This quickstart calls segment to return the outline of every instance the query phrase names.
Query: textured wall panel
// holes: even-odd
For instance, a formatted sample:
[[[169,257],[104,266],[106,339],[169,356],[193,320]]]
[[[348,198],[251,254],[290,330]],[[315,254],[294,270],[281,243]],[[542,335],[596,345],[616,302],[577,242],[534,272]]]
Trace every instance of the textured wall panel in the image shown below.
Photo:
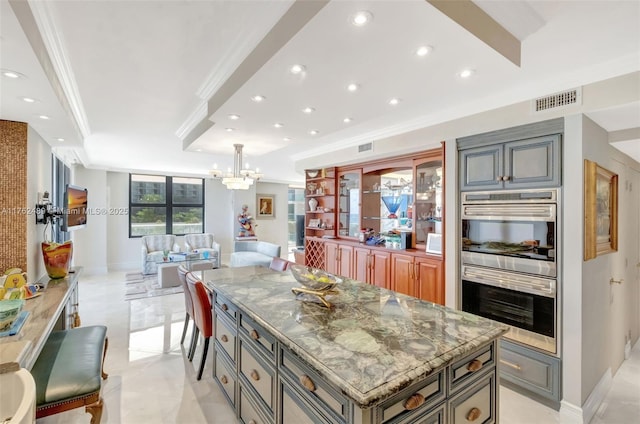
[[[19,267],[26,270],[27,262],[27,220],[29,216],[34,219],[32,214],[28,214],[26,189],[27,185],[27,135],[28,127],[27,123],[0,120],[0,156],[4,165],[0,167],[0,273],[11,267]]]

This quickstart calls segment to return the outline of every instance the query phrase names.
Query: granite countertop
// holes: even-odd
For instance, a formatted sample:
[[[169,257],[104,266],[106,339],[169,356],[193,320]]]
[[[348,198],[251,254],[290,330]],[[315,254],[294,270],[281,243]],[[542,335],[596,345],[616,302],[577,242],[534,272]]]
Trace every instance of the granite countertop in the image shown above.
[[[291,289],[300,286],[289,272],[277,272],[261,267],[242,267],[203,271],[202,278],[208,288],[226,297],[237,306],[348,396],[361,408],[372,407],[395,393],[506,332],[508,328],[503,324],[357,281],[345,279],[338,286],[338,294],[326,297],[334,306],[328,309],[314,302],[297,300]]]

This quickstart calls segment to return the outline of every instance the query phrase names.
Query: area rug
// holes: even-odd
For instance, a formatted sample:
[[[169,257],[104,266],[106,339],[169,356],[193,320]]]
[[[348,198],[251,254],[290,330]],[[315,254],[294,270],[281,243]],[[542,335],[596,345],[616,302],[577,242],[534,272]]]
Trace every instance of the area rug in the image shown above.
[[[125,283],[126,287],[125,296],[125,300],[127,301],[144,298],[167,295],[179,293],[183,292],[182,286],[163,288],[160,287],[156,274],[144,275],[139,272],[134,272],[125,274]]]

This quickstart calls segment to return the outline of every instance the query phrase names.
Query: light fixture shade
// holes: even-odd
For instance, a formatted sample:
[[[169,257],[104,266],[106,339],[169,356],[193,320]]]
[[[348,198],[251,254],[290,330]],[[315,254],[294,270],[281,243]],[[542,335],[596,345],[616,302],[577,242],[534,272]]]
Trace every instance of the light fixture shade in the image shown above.
[[[222,183],[230,190],[247,190],[256,181],[263,177],[263,174],[259,173],[258,168],[254,171],[249,169],[242,169],[242,144],[234,144],[235,151],[234,158],[234,166],[233,173],[229,170],[226,174],[221,171],[214,165],[214,169],[210,170],[209,173],[213,179],[222,179]]]

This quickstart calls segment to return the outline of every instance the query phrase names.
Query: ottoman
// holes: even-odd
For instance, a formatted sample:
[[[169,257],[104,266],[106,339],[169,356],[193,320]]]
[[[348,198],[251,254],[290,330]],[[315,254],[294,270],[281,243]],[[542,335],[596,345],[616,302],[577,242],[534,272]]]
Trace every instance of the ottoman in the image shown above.
[[[164,288],[173,287],[181,285],[178,275],[177,268],[178,270],[179,263],[169,263],[158,264],[158,282],[160,287]]]

